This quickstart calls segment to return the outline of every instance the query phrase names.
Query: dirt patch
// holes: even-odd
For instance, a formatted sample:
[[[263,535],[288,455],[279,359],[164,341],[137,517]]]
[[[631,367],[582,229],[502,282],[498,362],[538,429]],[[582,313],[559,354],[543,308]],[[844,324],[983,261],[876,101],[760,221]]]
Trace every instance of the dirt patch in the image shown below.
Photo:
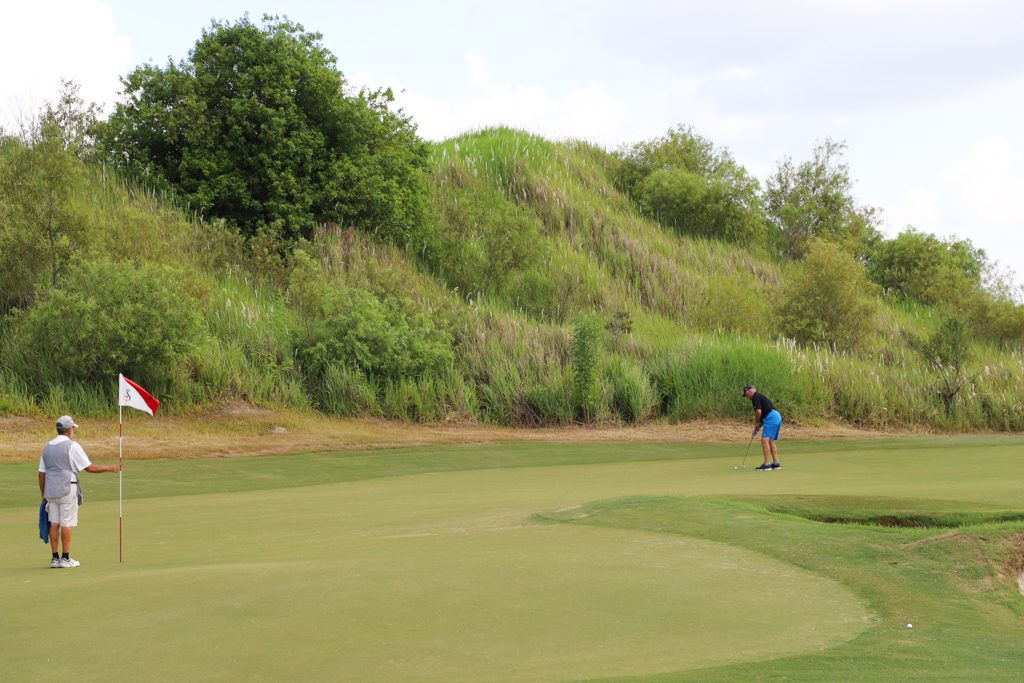
[[[676,424],[654,424],[635,427],[614,426],[596,427],[528,428],[497,427],[473,422],[420,424],[368,419],[334,419],[312,414],[270,410],[234,403],[188,415],[151,417],[130,411],[125,415],[124,442],[126,457],[141,459],[173,457],[225,457],[284,454],[315,451],[379,448],[441,444],[491,443],[500,441],[682,443],[746,443],[749,439],[749,421],[694,421]],[[0,423],[0,462],[37,460],[42,445],[55,434],[51,419],[7,416]],[[116,419],[77,419],[81,427],[75,435],[94,461],[118,457],[118,424]],[[825,439],[856,439],[890,437],[894,434],[854,429],[843,425],[787,425],[785,439],[791,441]]]
[[[1017,588],[1024,595],[1024,535],[1014,535],[1007,539],[1007,558],[1003,568],[1006,574],[1012,577],[1016,577]]]
[[[38,421],[28,417],[23,417],[16,416],[12,417],[0,417],[0,435],[10,430],[29,428],[36,426]]]
[[[261,415],[272,414],[270,410],[257,407],[247,403],[239,401],[234,401],[221,406],[217,411],[227,416],[243,415]]]

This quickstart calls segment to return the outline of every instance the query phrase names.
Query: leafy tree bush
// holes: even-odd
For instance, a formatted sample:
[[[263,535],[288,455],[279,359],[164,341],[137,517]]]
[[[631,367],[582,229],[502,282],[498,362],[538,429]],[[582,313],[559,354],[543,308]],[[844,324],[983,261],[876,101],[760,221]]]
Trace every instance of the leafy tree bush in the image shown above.
[[[30,303],[40,279],[45,277],[51,287],[57,285],[64,264],[85,243],[87,236],[83,221],[76,213],[74,194],[84,174],[81,164],[66,150],[62,132],[53,119],[44,114],[29,140],[5,139],[0,146],[0,306],[24,306]]]
[[[727,149],[717,150],[710,141],[694,133],[692,129],[680,126],[668,132],[664,137],[637,144],[623,151],[621,163],[615,171],[616,184],[633,197],[644,213],[684,234],[705,237],[744,244],[765,245],[769,239],[760,200],[758,181],[733,159]]]
[[[167,385],[202,334],[202,323],[194,298],[177,283],[187,280],[181,272],[149,266],[135,267],[131,264],[95,261],[77,263],[67,273],[56,288],[45,290],[28,309],[17,312],[8,357],[14,370],[27,381],[40,388],[49,383],[86,383],[110,382],[120,371],[154,387]]]
[[[891,240],[878,241],[870,254],[868,269],[871,279],[886,290],[925,304],[946,304],[969,291],[980,287],[982,275],[986,266],[985,252],[974,247],[969,240],[942,240],[934,235],[918,232],[910,227]]]
[[[425,188],[422,171],[427,150],[405,113],[391,110],[393,95],[389,90],[363,91],[353,97],[345,92],[346,84],[333,56],[321,43],[320,33],[306,33],[301,25],[266,16],[261,27],[245,17],[235,23],[213,23],[182,62],[161,68],[149,64],[138,68],[123,79],[126,97],[99,132],[99,142],[107,158],[152,181],[176,187],[194,209],[233,221],[247,237],[265,228],[286,239],[310,236],[315,225],[324,222],[354,225],[401,244],[413,242],[421,231],[425,209]]]
[[[427,373],[439,371],[453,363],[452,340],[448,333],[437,328],[426,314],[416,310],[410,300],[393,298],[380,299],[370,292],[346,286],[327,286],[322,268],[303,252],[297,252],[289,287],[289,299],[303,317],[303,328],[296,335],[295,345],[298,359],[313,384],[332,367],[343,366],[360,371],[371,381],[394,380],[419,377]]]
[[[1024,343],[1024,307],[1006,294],[977,290],[957,300],[953,307],[969,324],[976,335],[990,338],[1006,346],[1020,348]]]
[[[773,175],[768,178],[764,195],[768,218],[781,234],[783,253],[794,258],[802,257],[807,251],[811,240],[817,237],[837,243],[861,258],[877,238],[877,211],[873,208],[857,206],[852,197],[852,183],[847,165],[840,160],[847,145],[827,139],[815,147],[812,160],[795,165],[789,157],[779,163]]]
[[[946,316],[938,328],[927,340],[910,340],[913,347],[924,357],[930,368],[938,378],[939,383],[935,390],[942,402],[948,417],[952,417],[955,401],[967,381],[964,371],[964,365],[968,361],[970,349],[968,330],[963,321],[954,316]]]
[[[863,347],[870,334],[875,331],[878,308],[878,287],[868,279],[864,267],[841,247],[833,243],[818,239],[810,242],[805,259],[785,289],[779,312],[780,327],[783,334],[801,343],[824,344],[836,350],[856,350]]]
[[[80,85],[71,80],[62,80],[58,100],[44,107],[41,119],[48,126],[53,126],[59,134],[62,149],[76,157],[83,159],[91,159],[95,152],[95,135],[101,111],[100,106],[95,103],[86,103],[80,96]]]
[[[369,292],[351,288],[341,288],[329,292],[323,303],[324,318],[312,322],[312,337],[298,347],[299,360],[310,370],[315,372],[333,363],[343,363],[363,371],[371,378],[391,378],[416,377],[426,372],[440,370],[453,361],[450,336],[442,330],[438,330],[424,313],[415,311],[408,300],[389,299],[382,302]]]

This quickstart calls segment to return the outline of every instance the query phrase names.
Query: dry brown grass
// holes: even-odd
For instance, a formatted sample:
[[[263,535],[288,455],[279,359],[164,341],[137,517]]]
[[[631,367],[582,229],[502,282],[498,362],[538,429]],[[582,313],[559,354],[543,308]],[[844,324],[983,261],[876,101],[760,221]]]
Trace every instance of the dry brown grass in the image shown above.
[[[637,427],[578,427],[537,429],[497,427],[473,422],[434,424],[419,424],[367,419],[337,419],[302,413],[258,409],[244,404],[235,404],[186,416],[152,417],[127,411],[124,444],[126,458],[139,459],[190,457],[228,457],[285,454],[303,452],[442,444],[487,443],[503,441],[739,443],[749,439],[750,423],[696,421],[679,424],[654,424]],[[52,421],[22,417],[0,417],[0,463],[37,460],[43,444],[55,434]],[[118,420],[81,420],[75,436],[95,462],[104,462],[118,457]],[[885,435],[836,425],[786,425],[785,440],[871,438]]]

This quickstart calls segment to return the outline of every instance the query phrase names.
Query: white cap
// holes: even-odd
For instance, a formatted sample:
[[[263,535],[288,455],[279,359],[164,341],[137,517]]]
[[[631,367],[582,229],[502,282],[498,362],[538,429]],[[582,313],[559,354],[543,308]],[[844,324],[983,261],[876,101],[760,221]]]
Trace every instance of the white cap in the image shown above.
[[[70,416],[66,415],[61,417],[57,420],[56,425],[58,432],[64,432],[72,428],[78,428],[78,426]]]

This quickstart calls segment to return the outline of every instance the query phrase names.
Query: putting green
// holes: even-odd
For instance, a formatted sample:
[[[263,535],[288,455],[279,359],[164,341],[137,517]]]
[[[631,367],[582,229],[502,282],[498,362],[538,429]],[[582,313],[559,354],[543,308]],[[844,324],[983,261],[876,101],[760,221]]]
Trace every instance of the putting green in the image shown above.
[[[46,547],[29,536],[32,509],[0,509],[0,534],[10,541],[0,561],[0,601],[4,606],[4,667],[11,680],[143,678],[150,680],[445,680],[538,681],[652,673],[763,659],[822,649],[851,638],[872,624],[862,600],[836,582],[754,552],[714,542],[646,532],[533,522],[529,515],[620,494],[693,492],[709,462],[722,470],[723,460],[692,460],[444,472],[282,489],[130,500],[126,518],[126,564],[117,565],[117,505],[102,501],[85,506],[74,547],[84,566],[74,571],[44,569]],[[40,647],[57,616],[71,634],[56,648]],[[758,486],[752,475],[722,482]],[[195,467],[194,461],[179,461],[175,467]]]

